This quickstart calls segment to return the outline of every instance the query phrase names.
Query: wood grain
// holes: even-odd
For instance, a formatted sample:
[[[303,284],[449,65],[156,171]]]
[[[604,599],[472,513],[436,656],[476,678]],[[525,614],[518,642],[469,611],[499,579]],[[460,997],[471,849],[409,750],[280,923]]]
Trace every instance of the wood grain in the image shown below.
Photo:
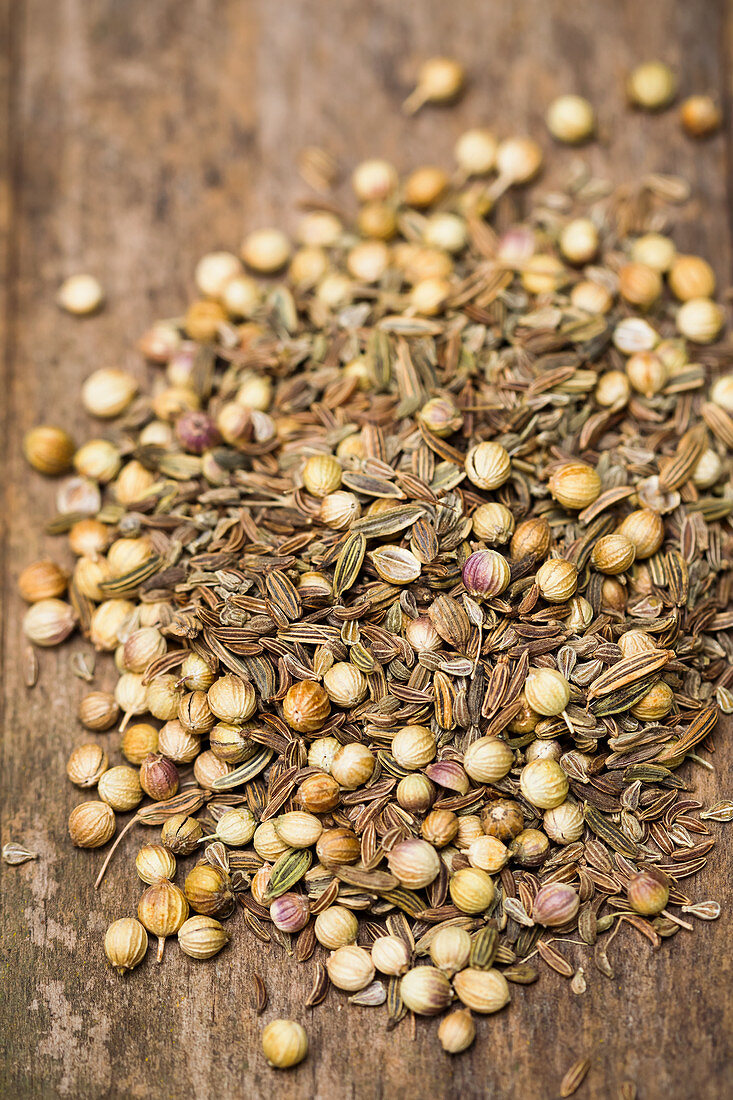
[[[82,438],[90,428],[77,399],[79,381],[96,366],[122,364],[144,376],[134,340],[154,318],[177,315],[186,299],[196,258],[212,248],[236,246],[244,230],[272,221],[293,225],[295,204],[308,195],[293,169],[300,148],[317,143],[337,155],[347,170],[367,154],[386,155],[402,169],[427,160],[450,166],[452,144],[467,125],[489,124],[501,134],[529,131],[545,139],[541,116],[552,96],[573,89],[591,97],[601,118],[601,141],[581,153],[558,149],[543,188],[579,157],[619,181],[653,170],[678,172],[690,179],[696,194],[675,234],[680,245],[706,254],[726,282],[731,269],[726,135],[695,145],[681,135],[673,111],[657,117],[631,115],[622,107],[623,76],[634,61],[662,56],[682,73],[683,91],[709,90],[729,99],[732,19],[724,3],[689,0],[656,3],[471,0],[340,0],[155,0],[2,0],[0,20],[8,50],[2,66],[3,175],[0,196],[0,253],[3,262],[5,503],[2,836],[38,850],[39,862],[2,870],[2,1094],[17,1097],[142,1098],[319,1097],[342,1098],[513,1097],[530,1100],[557,1096],[562,1074],[577,1057],[590,1055],[594,1064],[578,1096],[611,1098],[625,1079],[638,1082],[640,1100],[715,1100],[733,1091],[730,918],[681,934],[656,955],[627,929],[613,945],[615,980],[602,979],[579,946],[569,952],[586,969],[588,992],[574,997],[566,981],[548,972],[534,988],[515,987],[511,1010],[480,1023],[476,1048],[453,1062],[440,1052],[432,1022],[386,1034],[380,1011],[350,1007],[334,994],[317,1010],[302,1009],[312,972],[249,939],[237,917],[234,945],[210,964],[195,964],[170,944],[162,967],[149,963],[124,982],[104,966],[100,939],[109,921],[134,909],[139,891],[125,858],[118,859],[99,895],[91,888],[100,855],[70,850],[64,822],[78,795],[64,782],[65,757],[83,735],[74,715],[85,686],[69,674],[70,646],[43,656],[40,683],[30,692],[23,685],[23,648],[14,579],[25,561],[56,548],[40,531],[53,509],[54,485],[29,476],[20,456],[21,433],[40,419],[65,423]],[[461,57],[471,73],[471,87],[455,110],[427,110],[408,123],[398,112],[419,59],[440,51]],[[292,1015],[307,1025],[312,1054],[298,1070],[275,1079],[259,1052],[262,1021]],[[80,269],[94,271],[107,289],[109,305],[99,316],[80,322],[59,314],[52,301],[61,278]],[[691,886],[696,897],[733,901],[733,855],[724,838],[705,873]],[[706,800],[730,792],[731,746],[719,737],[715,774],[695,774]],[[271,1003],[261,1021],[251,1008],[251,973],[265,974]],[[100,661],[98,684],[110,681]]]

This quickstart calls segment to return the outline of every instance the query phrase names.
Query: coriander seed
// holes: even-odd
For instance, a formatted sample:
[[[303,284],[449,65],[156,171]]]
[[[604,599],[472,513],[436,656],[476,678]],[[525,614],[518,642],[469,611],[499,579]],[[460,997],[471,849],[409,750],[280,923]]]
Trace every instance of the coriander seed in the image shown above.
[[[276,228],[265,228],[251,232],[245,239],[241,247],[241,255],[246,265],[256,272],[264,274],[272,274],[282,269],[289,260],[291,253],[291,244],[286,235]]]
[[[420,839],[409,839],[398,842],[388,853],[387,862],[390,870],[399,880],[401,885],[409,889],[417,890],[426,887],[436,878],[440,871],[440,858],[431,843]]]
[[[143,795],[137,771],[128,765],[118,765],[103,773],[98,782],[98,793],[101,799],[106,802],[117,812],[127,812],[137,807],[142,800]]]
[[[681,335],[698,344],[706,345],[715,341],[724,325],[725,317],[723,310],[718,304],[705,297],[690,298],[679,308],[676,318],[676,326]]]
[[[71,811],[68,821],[68,831],[73,844],[81,848],[96,848],[105,845],[114,834],[116,823],[115,815],[112,807],[103,801],[87,801],[77,806]]]
[[[497,737],[491,736],[485,736],[473,742],[465,752],[463,764],[466,772],[471,779],[478,783],[494,783],[504,778],[512,767],[514,760],[514,754],[507,744]]]
[[[233,909],[234,899],[228,878],[220,868],[202,863],[194,867],[187,875],[184,886],[185,897],[193,912],[216,917],[229,915]]]
[[[647,110],[659,110],[669,105],[676,95],[677,83],[674,75],[668,65],[660,61],[650,61],[638,65],[630,74],[627,81],[626,89],[629,100],[634,105]]]
[[[509,986],[502,973],[495,969],[483,970],[467,968],[454,975],[453,986],[457,997],[467,1008],[482,1014],[490,1014],[498,1011],[510,1002]]]
[[[369,953],[361,947],[350,945],[340,947],[331,953],[327,961],[326,966],[330,980],[338,988],[353,992],[363,989],[374,979],[374,966]]]
[[[23,631],[30,642],[39,647],[52,647],[64,641],[75,628],[77,620],[76,614],[69,604],[54,598],[46,598],[34,603],[25,614],[23,618]]]
[[[163,825],[161,832],[161,843],[174,855],[188,855],[197,850],[199,843],[203,836],[203,829],[198,821],[181,813],[169,817]]]
[[[131,971],[144,960],[148,947],[148,938],[146,930],[138,920],[128,917],[115,920],[107,929],[104,939],[104,950],[110,964],[122,975]]]
[[[600,479],[596,471],[591,467],[582,463],[567,463],[554,471],[549,480],[549,489],[554,499],[565,508],[572,510],[581,510],[595,501],[599,495],[601,486]]]
[[[544,562],[537,571],[536,582],[540,593],[545,600],[552,603],[563,603],[570,599],[577,590],[578,580],[578,572],[576,566],[571,562],[557,558],[553,558]]]
[[[229,934],[218,920],[208,916],[197,914],[187,919],[180,927],[177,934],[178,942],[181,949],[189,957],[201,960],[212,958],[229,942]]]
[[[438,929],[430,942],[429,954],[433,964],[443,973],[450,978],[458,971],[464,969],[467,965],[471,950],[471,937],[464,928],[446,926]]]
[[[680,106],[680,120],[683,128],[687,134],[695,138],[705,138],[719,130],[722,123],[722,113],[720,107],[710,95],[694,95],[685,99]]]
[[[151,725],[147,723],[135,723],[127,727],[121,742],[121,751],[130,764],[140,765],[148,755],[156,753],[158,746],[158,731]]]
[[[403,110],[408,114],[412,114],[428,103],[439,104],[448,103],[455,99],[462,90],[465,82],[465,71],[459,62],[449,57],[434,57],[423,62],[419,67],[416,87],[403,104]]]
[[[457,871],[449,881],[449,893],[454,904],[462,913],[475,914],[484,912],[491,904],[494,898],[495,891],[493,882],[489,875],[480,868],[466,867]]]
[[[491,131],[481,128],[475,128],[464,132],[458,139],[454,148],[454,155],[459,168],[468,176],[485,176],[495,168],[498,146],[498,141]]]
[[[372,946],[371,953],[372,963],[378,972],[391,976],[401,976],[409,969],[410,952],[404,939],[391,935],[377,937]]]
[[[595,118],[592,106],[583,96],[567,94],[558,97],[551,103],[546,115],[546,122],[549,130],[553,137],[560,142],[573,145],[579,144],[591,137],[595,128]]]
[[[165,801],[171,798],[177,793],[179,781],[177,767],[160,753],[150,753],[140,765],[140,783],[143,790],[148,796],[156,801]]]
[[[654,916],[664,911],[669,899],[669,884],[665,875],[660,871],[654,868],[646,868],[630,876],[627,886],[627,895],[630,906],[636,912],[644,916]]]
[[[104,299],[104,292],[99,280],[90,274],[76,274],[65,279],[59,289],[56,300],[59,306],[68,313],[77,316],[86,316],[94,313],[102,306]]]
[[[308,922],[310,915],[310,905],[308,899],[296,893],[286,893],[279,896],[272,901],[269,908],[269,915],[272,922],[280,931],[290,934],[294,934],[302,930]]]
[[[83,788],[94,787],[108,767],[107,755],[101,747],[93,743],[88,743],[79,746],[72,752],[67,762],[66,770],[69,780],[76,786]]]
[[[272,1020],[264,1029],[262,1035],[262,1045],[264,1053],[270,1067],[281,1069],[287,1069],[300,1063],[306,1056],[308,1052],[308,1039],[304,1028],[293,1020]]]
[[[166,938],[177,933],[188,916],[189,910],[188,902],[182,891],[168,880],[163,880],[148,887],[144,892],[138,904],[138,918],[147,931],[158,938],[158,948],[156,962],[162,961]]]
[[[575,917],[578,912],[580,901],[578,895],[571,885],[559,882],[553,882],[541,887],[534,900],[532,911],[533,918],[537,923],[547,927],[557,927],[565,925]]]
[[[436,968],[428,966],[419,966],[408,971],[403,976],[400,983],[400,993],[403,1002],[408,1009],[418,1015],[429,1016],[437,1015],[449,1005],[452,999],[451,985],[446,975]]]
[[[65,593],[68,582],[68,576],[62,568],[48,558],[27,566],[18,577],[18,589],[22,598],[29,604],[33,604],[45,599],[60,597]]]
[[[176,860],[172,853],[162,844],[148,844],[140,848],[135,859],[135,865],[138,875],[148,886],[164,880],[172,880],[176,872]]]
[[[50,426],[39,426],[26,433],[23,439],[23,452],[28,463],[37,471],[47,476],[56,477],[67,472],[71,466],[75,450],[73,439],[62,429]]]
[[[438,1029],[438,1037],[445,1052],[451,1054],[461,1053],[471,1046],[476,1036],[476,1031],[472,1016],[467,1009],[456,1009],[442,1019]]]
[[[330,950],[334,950],[355,943],[358,931],[358,920],[352,911],[342,906],[333,905],[319,913],[316,917],[314,926],[315,936],[319,943]],[[372,951],[372,960],[374,963],[374,955]]]
[[[523,795],[531,805],[543,810],[550,809],[560,805],[568,795],[568,780],[560,765],[553,760],[539,759],[528,764],[523,768],[520,778],[520,785]]]
[[[105,731],[115,724],[119,714],[119,707],[113,695],[107,692],[96,691],[88,693],[82,700],[79,709],[79,717],[83,725],[88,729],[96,731]]]

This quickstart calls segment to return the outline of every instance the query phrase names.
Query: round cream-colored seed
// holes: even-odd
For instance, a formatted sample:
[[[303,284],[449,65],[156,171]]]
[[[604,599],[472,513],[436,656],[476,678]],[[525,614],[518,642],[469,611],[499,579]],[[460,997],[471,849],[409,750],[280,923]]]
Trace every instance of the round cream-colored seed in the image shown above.
[[[549,602],[556,603],[563,603],[571,598],[576,591],[578,582],[578,574],[577,567],[571,562],[558,558],[552,558],[542,563],[536,574],[536,582],[543,598]]]
[[[409,970],[402,978],[400,985],[400,993],[403,1002],[408,1009],[419,1015],[431,1016],[438,1014],[451,1003],[452,995],[451,985],[446,975],[436,968],[428,966],[420,966]]]
[[[342,906],[334,905],[324,910],[317,915],[314,926],[317,941],[330,950],[334,950],[355,943],[358,931],[358,920],[352,911]]]
[[[510,993],[508,984],[503,974],[496,969],[482,970],[468,967],[454,976],[453,985],[457,996],[466,1007],[479,1013],[486,1014],[498,1011],[510,1001]]]
[[[592,105],[587,99],[578,95],[566,94],[558,97],[551,103],[546,115],[546,121],[549,131],[556,140],[568,144],[578,144],[586,140],[592,135],[595,128],[595,117]]]
[[[271,274],[283,268],[289,259],[291,252],[291,245],[289,239],[280,229],[266,228],[254,231],[248,235],[242,245],[241,252],[242,258],[249,267],[256,271],[266,274]]]
[[[687,300],[678,310],[676,318],[676,326],[681,335],[698,344],[710,344],[716,340],[725,322],[725,315],[723,310],[717,303],[707,298],[701,297]]]
[[[557,806],[546,810],[543,815],[543,828],[552,841],[564,845],[574,843],[582,837],[585,827],[585,821],[581,807],[574,803],[566,800]]]
[[[58,305],[67,312],[79,316],[88,315],[96,311],[102,304],[104,300],[104,291],[99,281],[92,274],[78,274],[69,277],[62,283],[57,296]]]
[[[525,683],[525,695],[527,702],[532,709],[539,714],[547,716],[553,716],[561,713],[568,704],[570,696],[570,686],[567,680],[558,670],[543,667],[530,670]]]
[[[522,793],[530,804],[540,809],[551,809],[563,803],[567,796],[569,787],[567,777],[559,764],[553,760],[541,759],[527,764],[520,775],[520,786]]]
[[[241,264],[239,259],[231,253],[224,251],[219,251],[205,254],[199,261],[196,267],[194,277],[197,287],[206,297],[217,298],[221,297],[228,282],[233,278],[241,273]]]
[[[514,761],[514,753],[505,742],[495,736],[485,736],[473,742],[469,746],[464,755],[464,768],[469,777],[478,783],[494,783],[504,778],[510,770]]]
[[[363,948],[353,945],[341,947],[332,952],[326,964],[327,971],[331,981],[337,988],[353,992],[363,989],[374,979],[374,967],[370,954]]]
[[[372,961],[376,969],[381,973],[393,976],[399,976],[405,973],[409,966],[410,952],[404,940],[392,935],[380,936],[374,941],[371,951]]]
[[[507,862],[509,857],[508,848],[498,838],[490,836],[485,836],[475,839],[466,851],[471,865],[492,874],[498,873]]]
[[[568,223],[561,232],[559,243],[564,257],[571,263],[575,265],[582,265],[590,262],[595,256],[599,247],[599,235],[595,225],[589,218],[577,218]]]
[[[394,736],[391,747],[392,755],[397,763],[402,767],[413,770],[426,766],[435,757],[436,749],[436,740],[431,730],[424,726],[416,725],[410,725],[402,728]]]
[[[451,878],[449,884],[449,890],[452,901],[460,911],[472,915],[483,912],[490,906],[494,898],[495,891],[493,882],[488,873],[479,868],[471,867],[459,869]]]
[[[308,1039],[304,1028],[297,1022],[290,1020],[279,1019],[271,1021],[264,1029],[262,1035],[262,1043],[263,1051],[268,1062],[273,1068],[286,1069],[298,1064],[306,1057],[308,1050]]]
[[[429,948],[430,958],[435,966],[450,977],[467,966],[471,951],[472,943],[471,937],[465,929],[454,926],[445,925],[437,930],[430,941]]]

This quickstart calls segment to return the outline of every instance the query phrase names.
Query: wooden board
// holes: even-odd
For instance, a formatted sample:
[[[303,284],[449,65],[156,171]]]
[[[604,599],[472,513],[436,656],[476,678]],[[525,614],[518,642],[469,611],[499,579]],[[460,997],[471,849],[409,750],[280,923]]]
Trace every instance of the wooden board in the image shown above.
[[[342,1098],[514,1097],[529,1100],[558,1096],[561,1075],[578,1056],[591,1055],[594,1064],[579,1096],[612,1099],[624,1080],[638,1082],[640,1100],[715,1100],[733,1091],[730,923],[733,865],[729,833],[692,892],[725,903],[722,921],[682,934],[657,954],[627,929],[611,948],[616,978],[602,979],[581,946],[569,950],[586,971],[588,991],[574,997],[566,981],[546,972],[539,987],[514,987],[511,1010],[479,1023],[479,1038],[470,1054],[451,1061],[438,1048],[435,1023],[420,1022],[413,1042],[407,1024],[387,1035],[381,1011],[351,1007],[334,994],[317,1010],[302,1009],[312,972],[253,942],[240,926],[232,947],[210,964],[195,964],[170,944],[161,968],[150,962],[125,981],[104,966],[100,938],[111,919],[134,911],[139,891],[125,858],[118,859],[100,894],[92,889],[100,854],[72,852],[66,837],[66,814],[79,797],[63,778],[68,751],[83,736],[74,715],[86,685],[69,674],[70,646],[44,655],[38,687],[26,690],[16,575],[25,562],[53,549],[41,526],[53,510],[54,486],[29,475],[20,455],[21,433],[40,419],[65,423],[82,438],[90,428],[78,404],[78,383],[96,366],[122,364],[144,376],[134,340],[155,317],[176,315],[185,302],[195,261],[205,250],[236,247],[244,231],[271,221],[293,225],[295,203],[309,194],[293,170],[298,150],[311,143],[330,149],[347,169],[366,155],[385,155],[403,169],[429,160],[450,166],[452,143],[467,125],[489,124],[499,133],[532,132],[548,145],[541,118],[550,98],[567,90],[587,94],[599,108],[601,141],[581,153],[558,149],[550,179],[579,157],[619,181],[653,170],[678,172],[691,180],[696,194],[676,235],[679,243],[709,256],[722,280],[730,278],[729,137],[696,144],[681,136],[674,111],[657,117],[630,115],[622,107],[622,78],[634,62],[659,55],[680,69],[683,91],[713,91],[728,103],[731,77],[731,6],[711,0],[584,2],[553,0],[260,0],[2,0],[0,22],[7,51],[2,70],[0,241],[4,271],[4,486],[7,533],[3,582],[3,840],[16,840],[39,852],[39,862],[2,870],[2,1094],[16,1097],[133,1098],[327,1097]],[[455,110],[426,110],[409,123],[398,112],[419,58],[445,51],[465,61],[472,85]],[[274,1077],[259,1051],[260,1026],[273,1016],[295,1016],[306,1024],[312,1045],[309,1059],[290,1075]],[[108,292],[109,306],[98,317],[79,322],[60,314],[52,301],[61,278],[80,269],[96,273]],[[715,773],[696,774],[706,800],[730,793],[731,746],[719,736]],[[262,1021],[251,1009],[251,972],[266,973],[271,1003]],[[110,683],[101,661],[98,684]]]

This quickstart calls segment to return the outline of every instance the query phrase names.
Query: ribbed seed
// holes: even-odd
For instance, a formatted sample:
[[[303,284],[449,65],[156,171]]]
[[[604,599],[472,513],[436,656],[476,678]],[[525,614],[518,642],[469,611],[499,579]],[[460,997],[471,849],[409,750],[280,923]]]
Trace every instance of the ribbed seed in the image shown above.
[[[265,899],[270,900],[278,897],[287,892],[297,883],[301,880],[310,867],[312,860],[312,853],[307,849],[293,849],[281,855],[272,868],[269,884],[265,893]]]
[[[434,709],[436,722],[443,729],[450,730],[455,727],[454,708],[455,694],[454,681],[441,671],[436,671],[433,678],[434,694]]]
[[[717,707],[707,707],[700,711],[692,721],[686,732],[680,739],[665,746],[656,758],[655,763],[677,767],[692,748],[710,734],[717,724],[718,718]]]
[[[366,516],[357,520],[352,524],[350,529],[352,533],[361,533],[367,538],[379,538],[394,535],[416,523],[419,518],[424,515],[424,508],[416,505],[405,505],[396,507],[388,512],[375,516]]]
[[[643,698],[654,684],[658,681],[658,677],[653,674],[627,686],[606,694],[601,699],[590,702],[593,715],[597,717],[603,717],[627,711]]]
[[[180,813],[190,816],[198,811],[207,799],[207,795],[203,790],[196,788],[187,790],[164,802],[157,802],[140,808],[137,812],[137,818],[148,825],[161,825],[170,817]]]
[[[530,964],[522,963],[518,963],[507,967],[502,972],[503,976],[508,982],[525,985],[531,984],[538,980],[539,976],[539,971]]]
[[[424,564],[429,564],[437,557],[439,550],[439,545],[434,526],[425,518],[421,517],[413,526],[411,532],[411,546],[413,554]]]
[[[713,433],[729,450],[733,450],[733,420],[728,413],[719,406],[709,402],[705,402],[702,407],[701,411],[704,421]]]
[[[574,973],[574,967],[554,947],[545,941],[539,940],[536,945],[538,952],[545,963],[552,969],[564,977],[568,978],[572,978]]]
[[[294,585],[286,575],[278,570],[270,570],[265,579],[265,589],[271,602],[279,607],[288,619],[297,619],[301,614],[301,603]]]
[[[591,1066],[591,1060],[584,1058],[575,1062],[565,1074],[561,1083],[560,1090],[560,1097],[567,1098],[574,1094],[580,1086],[585,1078]]]
[[[305,1001],[305,1007],[314,1007],[321,1003],[326,997],[329,987],[329,981],[326,969],[322,962],[318,961],[315,966],[314,979],[311,991]]]
[[[457,601],[445,595],[439,595],[429,609],[429,616],[437,632],[447,643],[460,651],[465,649],[468,643],[471,627],[465,611]]]
[[[391,1028],[395,1027],[407,1014],[407,1009],[402,1000],[400,989],[401,983],[399,978],[391,977],[387,984],[387,1007]]]
[[[257,753],[248,761],[240,766],[230,773],[215,780],[212,785],[213,790],[228,790],[245,784],[259,774],[266,767],[273,755],[273,750],[269,748],[264,748]]]
[[[404,499],[405,495],[398,485],[386,479],[350,471],[345,471],[342,476],[343,485],[356,492],[364,495],[382,499]]]
[[[335,597],[338,598],[354,584],[357,578],[363,562],[366,550],[366,540],[363,534],[353,532],[348,535],[340,553],[335,566],[333,588]]]
[[[665,557],[665,569],[666,581],[675,604],[679,607],[685,606],[689,596],[689,572],[687,563],[681,553],[676,550],[669,550]]]
[[[614,664],[591,685],[588,694],[588,700],[605,696],[631,685],[664,667],[673,655],[671,651],[660,649],[661,650],[646,651],[621,660]]]
[[[135,569],[125,574],[99,585],[100,591],[107,597],[120,597],[133,594],[139,589],[140,585],[159,571],[162,559],[157,555],[153,555]]]
[[[398,888],[384,891],[381,892],[384,900],[396,905],[408,915],[414,918],[419,918],[421,914],[425,909],[424,904],[418,895],[412,891],[399,887]]]
[[[705,425],[698,425],[689,430],[681,437],[674,455],[661,471],[659,480],[661,488],[668,491],[678,489],[687,482],[698,461],[704,450],[707,436]]]
[[[616,851],[632,859],[638,855],[638,846],[631,841],[599,811],[586,803],[583,810],[585,820],[589,827],[599,838]]]
[[[469,959],[469,966],[476,969],[489,970],[493,965],[498,947],[499,935],[497,929],[487,926],[477,932],[473,938]]]

